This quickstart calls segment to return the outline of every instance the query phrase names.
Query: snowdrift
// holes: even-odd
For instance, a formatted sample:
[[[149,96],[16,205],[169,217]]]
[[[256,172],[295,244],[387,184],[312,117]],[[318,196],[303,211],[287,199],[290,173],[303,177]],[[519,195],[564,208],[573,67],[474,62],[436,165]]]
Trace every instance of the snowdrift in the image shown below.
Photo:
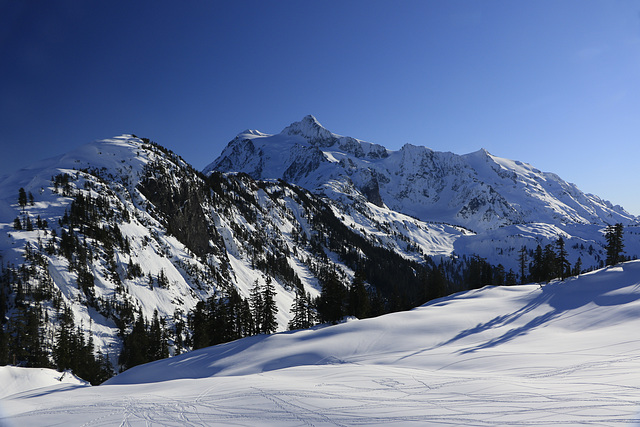
[[[0,366],[0,399],[10,395],[17,395],[24,392],[32,392],[35,390],[46,389],[52,392],[56,390],[65,390],[71,388],[89,386],[89,383],[77,377],[70,372],[59,372],[53,369],[41,368],[25,368],[10,366]]]

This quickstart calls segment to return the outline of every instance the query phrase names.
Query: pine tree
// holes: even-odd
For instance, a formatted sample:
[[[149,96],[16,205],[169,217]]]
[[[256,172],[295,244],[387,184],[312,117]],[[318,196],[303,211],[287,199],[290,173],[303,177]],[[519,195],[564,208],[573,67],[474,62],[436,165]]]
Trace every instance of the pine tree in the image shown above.
[[[552,244],[546,244],[543,250],[542,261],[541,273],[542,281],[548,281],[556,277],[557,265],[556,255]]]
[[[530,265],[529,272],[530,270],[530,277],[533,282],[541,282],[544,280],[543,275],[543,252],[542,248],[540,244],[538,244],[534,252],[533,259]]]
[[[349,290],[348,313],[360,319],[368,318],[370,314],[370,305],[369,296],[364,284],[364,273],[360,269],[355,275]]]
[[[262,329],[263,309],[263,304],[262,293],[260,285],[258,280],[256,279],[254,283],[254,287],[250,290],[250,304],[251,312],[254,322],[254,326],[253,330],[257,333],[261,333]]]
[[[556,255],[556,275],[560,277],[562,281],[563,280],[570,275],[570,264],[567,258],[568,254],[565,248],[565,244],[564,240],[561,235],[556,241],[555,245],[557,250]]]
[[[527,279],[526,278],[525,271],[527,267],[528,256],[527,255],[527,250],[526,246],[523,245],[520,250],[519,253],[518,259],[520,275],[520,282],[522,283],[526,283]]]
[[[119,363],[124,369],[128,369],[134,366],[148,362],[147,350],[149,346],[149,336],[147,332],[147,324],[140,308],[137,317],[135,321],[131,332],[124,337],[123,342],[123,348],[119,358]]]
[[[150,361],[167,358],[169,356],[167,340],[165,329],[159,320],[157,308],[154,312],[150,327],[149,336],[149,343],[147,351],[147,359]]]
[[[606,226],[605,237],[607,242],[606,247],[607,256],[606,260],[606,264],[612,266],[623,260],[623,251],[624,247],[623,238],[623,223],[616,223],[618,224]]]
[[[338,279],[334,273],[329,273],[328,278],[323,281],[321,294],[318,300],[318,310],[323,322],[328,322],[337,323],[344,315],[344,303],[346,291],[344,286]]]
[[[209,329],[209,319],[206,310],[205,302],[199,301],[197,304],[190,317],[192,336],[191,340],[193,349],[203,348],[211,345],[211,341]]]
[[[577,276],[581,274],[582,266],[582,262],[581,257],[578,257],[578,258],[576,261],[572,270],[572,275]]]
[[[27,195],[24,188],[21,187],[19,190],[18,203],[20,207],[24,210],[27,204]]]
[[[276,317],[278,311],[275,299],[275,288],[270,277],[267,277],[265,286],[264,286],[262,294],[262,302],[263,306],[262,313],[262,325],[261,332],[267,334],[275,333],[278,325]]]
[[[288,325],[289,330],[306,329],[313,326],[313,320],[311,314],[310,301],[309,294],[305,293],[302,286],[297,286],[295,297],[291,308],[292,318]]]

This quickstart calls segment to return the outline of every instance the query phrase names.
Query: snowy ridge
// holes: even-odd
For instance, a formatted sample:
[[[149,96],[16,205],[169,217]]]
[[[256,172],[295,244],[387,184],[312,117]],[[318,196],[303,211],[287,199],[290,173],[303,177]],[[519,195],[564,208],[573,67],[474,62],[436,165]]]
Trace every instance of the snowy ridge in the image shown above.
[[[284,426],[305,424],[324,425],[557,425],[628,425],[640,422],[638,402],[640,343],[636,336],[640,297],[640,262],[635,261],[560,282],[512,287],[489,287],[440,298],[414,310],[322,328],[252,337],[133,368],[96,387],[66,390],[44,389],[5,396],[0,421],[12,425],[38,425],[44,422],[72,423],[133,424],[137,423]]]
[[[626,224],[638,224],[639,220],[622,209],[591,195],[585,195],[574,185],[564,181],[554,174],[541,172],[530,165],[494,156],[483,149],[466,155],[436,152],[427,148],[407,144],[398,151],[390,151],[381,146],[331,133],[312,116],[306,116],[302,121],[294,123],[276,135],[246,133],[238,135],[214,162],[204,169],[205,174],[215,170],[226,172],[245,172],[257,179],[285,179],[314,191],[331,179],[350,180],[361,191],[368,188],[379,192],[382,203],[394,210],[415,216],[422,220],[450,222],[480,231],[518,223],[541,222],[591,224],[622,222]]]
[[[596,196],[582,193],[574,184],[568,183],[553,173],[542,172],[529,164],[497,157],[483,149],[466,155],[434,151],[428,148],[407,144],[397,151],[387,150],[382,146],[334,134],[323,128],[313,116],[306,116],[303,120],[291,125],[277,135],[242,133],[232,140],[216,160],[204,169],[205,175],[215,170],[226,172],[244,172],[256,179],[281,179],[328,196],[346,206],[351,203],[363,206],[362,195],[370,205],[411,216],[423,222],[450,224],[472,230],[477,236],[456,243],[450,247],[449,254],[467,255],[478,254],[497,264],[514,267],[512,253],[524,244],[530,249],[550,242],[547,234],[535,235],[539,223],[557,230],[569,240],[568,246],[575,247],[570,252],[573,263],[579,256],[588,266],[598,266],[601,260],[602,241],[602,230],[607,224],[622,223],[629,228],[627,254],[633,256],[640,253],[640,245],[636,231],[640,223],[638,218]],[[528,235],[504,243],[495,243],[497,235]],[[581,248],[591,247],[589,253]],[[424,248],[425,253],[431,252],[429,248]],[[479,251],[468,251],[472,247]]]
[[[163,319],[170,332],[171,353],[187,350],[189,314],[199,302],[236,292],[248,299],[253,286],[271,281],[275,286],[278,330],[286,330],[292,317],[291,308],[298,286],[313,299],[319,295],[323,273],[330,270],[346,285],[353,279],[355,264],[348,265],[335,250],[358,253],[360,257],[375,259],[371,251],[380,246],[413,262],[424,262],[424,256],[450,254],[455,236],[465,233],[461,229],[440,224],[425,224],[413,218],[364,203],[340,208],[295,186],[280,182],[257,182],[248,177],[213,173],[206,179],[176,155],[144,139],[126,135],[85,145],[73,152],[40,163],[0,180],[0,252],[4,267],[17,272],[23,266],[32,272],[25,281],[28,289],[38,295],[31,303],[42,315],[43,336],[55,337],[62,307],[69,307],[76,323],[114,366],[122,348],[122,337],[136,316]],[[7,318],[14,319],[21,317],[21,280],[10,280],[2,291],[8,298]],[[33,199],[21,207],[17,199],[20,187]],[[408,262],[404,268],[415,275],[415,268]],[[339,221],[346,228],[334,230]]]

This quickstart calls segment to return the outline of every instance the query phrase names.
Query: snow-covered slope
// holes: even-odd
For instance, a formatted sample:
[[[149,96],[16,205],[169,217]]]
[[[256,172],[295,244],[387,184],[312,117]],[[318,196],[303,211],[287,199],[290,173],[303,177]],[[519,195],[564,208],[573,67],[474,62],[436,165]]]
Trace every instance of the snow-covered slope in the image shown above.
[[[89,384],[75,376],[70,372],[59,372],[55,370],[46,368],[24,368],[12,366],[0,366],[0,383],[2,386],[0,389],[0,400],[8,396],[43,388],[56,389],[65,389],[88,386]]]
[[[426,221],[450,222],[480,231],[506,225],[536,222],[597,224],[622,222],[626,225],[639,220],[619,206],[614,206],[596,196],[583,194],[575,185],[566,182],[553,173],[544,173],[527,164],[497,157],[483,149],[467,155],[458,155],[447,152],[436,152],[427,148],[408,144],[397,151],[390,151],[378,145],[334,134],[322,127],[313,116],[306,116],[302,121],[294,123],[275,136],[253,131],[239,134],[213,163],[205,168],[205,173],[215,170],[247,173],[257,179],[283,179],[314,190],[335,179],[351,183],[377,205],[383,204],[396,211],[411,215]]]
[[[413,218],[387,211],[373,216],[369,207],[340,210],[301,188],[282,182],[258,182],[246,176],[226,176],[217,172],[205,178],[175,154],[147,140],[125,135],[93,143],[0,179],[0,253],[3,271],[0,292],[0,314],[10,319],[6,332],[26,328],[21,319],[33,314],[37,319],[40,341],[31,348],[15,342],[9,353],[20,352],[18,360],[32,359],[35,348],[54,349],[64,312],[68,307],[77,326],[112,365],[117,365],[123,335],[131,331],[135,318],[142,316],[149,322],[157,315],[166,325],[171,352],[189,349],[189,315],[200,301],[238,294],[247,300],[254,286],[274,283],[278,330],[286,330],[292,317],[291,308],[297,292],[316,298],[328,271],[346,285],[352,281],[355,267],[390,262],[418,285],[420,267],[413,264],[426,254],[448,254],[455,237],[465,232],[452,226],[423,224]],[[382,217],[401,223],[412,239],[397,237],[379,221]],[[370,279],[386,299],[391,293],[391,280],[376,275]],[[0,359],[12,360],[0,339]],[[24,190],[26,202],[20,203],[20,189]]]
[[[92,346],[91,352],[105,365],[131,367],[117,358],[138,319],[145,319],[148,331],[153,321],[161,324],[169,355],[194,348],[195,309],[203,304],[236,302],[221,315],[208,311],[216,338],[208,337],[207,345],[257,333],[245,323],[253,288],[274,284],[277,330],[284,332],[295,315],[292,308],[297,295],[303,295],[310,314],[316,313],[310,300],[319,296],[323,284],[335,279],[345,290],[359,273],[365,282],[370,315],[413,307],[435,297],[497,281],[468,275],[465,270],[476,254],[504,267],[504,272],[517,270],[518,249],[551,243],[560,235],[565,239],[571,265],[581,255],[584,268],[596,266],[603,259],[604,219],[586,225],[582,219],[538,221],[489,226],[473,231],[439,215],[446,192],[453,198],[454,190],[482,186],[479,176],[490,175],[500,164],[520,175],[532,174],[531,188],[541,175],[552,181],[553,176],[483,153],[464,156],[432,152],[429,158],[440,166],[422,171],[409,151],[426,152],[422,147],[405,147],[405,158],[376,145],[332,134],[308,117],[273,137],[250,130],[224,151],[242,157],[253,172],[287,166],[277,174],[318,190],[314,193],[280,179],[258,181],[247,175],[208,171],[207,176],[193,169],[177,155],[148,140],[126,135],[93,143],[0,179],[0,320],[0,363],[16,361],[34,366],[50,366],[62,336],[80,334],[85,341],[76,347]],[[426,221],[389,207],[393,180],[405,180],[407,191],[416,190],[409,182],[431,182],[436,188],[438,175],[451,189],[433,192],[435,220]],[[603,209],[617,221],[625,221],[625,247],[627,256],[640,253],[640,228],[616,209]],[[522,197],[515,188],[513,198]],[[345,297],[341,305],[352,305]],[[420,200],[417,194],[406,199]]]
[[[100,386],[66,391],[24,391],[3,399],[4,423],[25,426],[52,423],[145,425],[151,423],[167,425],[450,425],[473,426],[496,425],[626,425],[639,421],[640,393],[640,340],[636,338],[640,309],[640,262],[635,261],[560,282],[510,287],[487,287],[436,300],[414,310],[322,328],[247,338],[130,369]]]
[[[243,132],[231,141],[219,157],[204,170],[205,174],[215,170],[226,172],[244,172],[257,179],[282,179],[326,195],[346,206],[356,203],[364,210],[393,211],[413,217],[423,222],[450,224],[464,227],[474,233],[456,233],[456,238],[449,239],[448,254],[477,254],[508,268],[515,268],[513,253],[525,245],[531,250],[538,244],[545,245],[562,235],[567,241],[573,263],[580,256],[585,266],[597,266],[601,260],[602,230],[607,224],[622,223],[629,228],[628,255],[637,255],[640,251],[637,236],[639,220],[619,206],[614,206],[594,195],[582,193],[575,185],[563,180],[555,174],[541,171],[528,164],[497,157],[483,150],[464,155],[434,151],[429,148],[407,144],[397,151],[388,150],[379,145],[330,133],[312,116],[306,116],[302,121],[294,123],[275,135],[252,131]],[[424,253],[444,253],[443,247],[435,251],[425,244]],[[457,241],[459,236],[477,235]],[[393,228],[402,228],[392,221]],[[552,239],[548,230],[553,230]]]

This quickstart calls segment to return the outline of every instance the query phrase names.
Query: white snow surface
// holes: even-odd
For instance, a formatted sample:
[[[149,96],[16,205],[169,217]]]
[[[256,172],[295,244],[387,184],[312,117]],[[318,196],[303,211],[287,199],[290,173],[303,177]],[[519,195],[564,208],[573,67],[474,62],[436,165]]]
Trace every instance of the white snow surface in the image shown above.
[[[640,262],[634,261],[559,282],[506,287],[487,287],[438,299],[414,310],[308,330],[256,336],[132,368],[97,387],[12,387],[0,403],[0,426],[74,425],[221,425],[264,426],[431,425],[485,426],[490,425],[586,425],[609,426],[637,424],[640,396]],[[30,370],[23,370],[26,383]]]

